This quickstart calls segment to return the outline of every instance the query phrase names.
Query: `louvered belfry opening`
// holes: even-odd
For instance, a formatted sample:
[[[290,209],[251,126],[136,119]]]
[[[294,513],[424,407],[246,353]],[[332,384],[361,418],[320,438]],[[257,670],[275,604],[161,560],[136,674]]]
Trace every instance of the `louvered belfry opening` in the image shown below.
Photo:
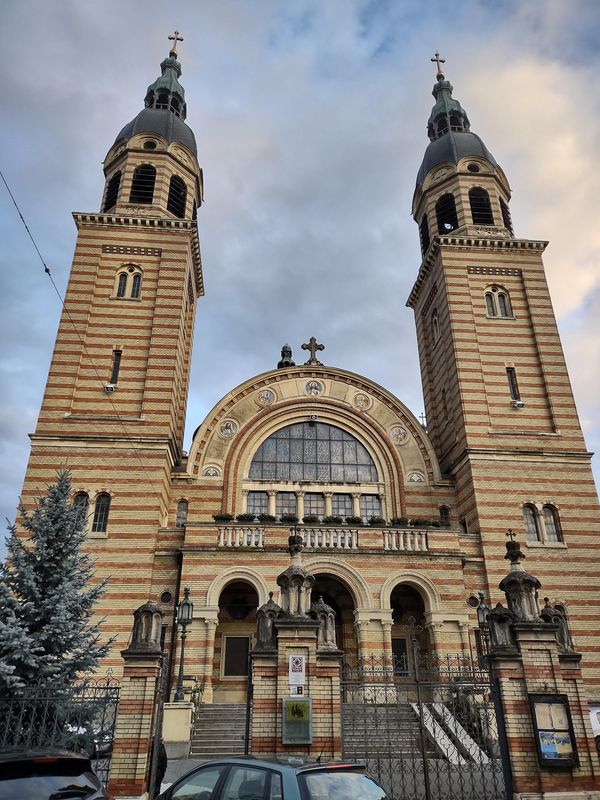
[[[179,218],[185,218],[186,196],[187,192],[185,183],[179,176],[173,175],[170,181],[167,205],[167,210]]]
[[[458,228],[458,223],[456,207],[454,196],[450,193],[446,193],[440,198],[436,204],[436,214],[438,225],[438,230],[440,234],[448,233]]]
[[[473,224],[490,225],[494,225],[494,220],[489,196],[486,190],[477,187],[469,190],[469,198]]]
[[[116,205],[121,177],[121,171],[116,171],[110,179],[107,186],[104,205],[103,206],[103,212],[105,212],[112,208]]]
[[[429,227],[428,224],[427,215],[424,215],[419,226],[420,241],[421,245],[422,253],[424,256],[429,247],[430,241]]]
[[[134,171],[129,202],[143,204],[151,204],[153,201],[154,189],[156,177],[156,170],[152,165],[144,164],[137,167]]]

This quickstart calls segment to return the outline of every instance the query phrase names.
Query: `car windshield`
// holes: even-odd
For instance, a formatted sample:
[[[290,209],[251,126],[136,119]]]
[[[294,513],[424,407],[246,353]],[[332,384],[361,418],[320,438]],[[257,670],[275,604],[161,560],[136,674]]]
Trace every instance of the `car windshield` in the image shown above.
[[[384,791],[374,781],[364,774],[358,771],[346,770],[335,768],[316,772],[300,773],[299,780],[303,800],[386,800],[387,796]]]

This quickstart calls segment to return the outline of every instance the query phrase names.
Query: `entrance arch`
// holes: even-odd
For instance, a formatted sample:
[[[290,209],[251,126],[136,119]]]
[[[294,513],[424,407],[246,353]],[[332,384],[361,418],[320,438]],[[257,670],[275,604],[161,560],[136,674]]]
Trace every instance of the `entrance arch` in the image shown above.
[[[259,595],[255,586],[246,579],[234,578],[223,587],[218,598],[218,622],[215,637],[213,665],[213,703],[242,703],[246,698],[249,654],[252,647],[256,629],[256,612],[259,605]]]

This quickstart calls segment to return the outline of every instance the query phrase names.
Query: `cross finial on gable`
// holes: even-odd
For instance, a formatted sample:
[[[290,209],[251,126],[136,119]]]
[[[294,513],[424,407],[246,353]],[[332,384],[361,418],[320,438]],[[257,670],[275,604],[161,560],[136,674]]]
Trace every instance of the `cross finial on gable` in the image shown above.
[[[305,343],[300,346],[304,350],[309,350],[311,355],[309,359],[304,365],[323,365],[316,358],[316,352],[324,350],[325,346],[322,344],[318,344],[315,337],[310,337],[309,343]]]

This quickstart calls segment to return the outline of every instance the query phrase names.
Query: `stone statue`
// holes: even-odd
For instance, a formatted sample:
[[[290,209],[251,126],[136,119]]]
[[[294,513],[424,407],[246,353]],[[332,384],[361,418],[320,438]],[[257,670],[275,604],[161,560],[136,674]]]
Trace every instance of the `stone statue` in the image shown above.
[[[292,350],[288,343],[283,345],[281,352],[281,360],[277,363],[277,368],[280,369],[288,367],[294,367],[295,363],[292,359]]]
[[[319,601],[311,606],[311,615],[316,619],[319,624],[317,635],[317,649],[320,651],[339,652],[336,641],[335,620],[335,612],[329,605],[325,603],[321,595]]]
[[[257,641],[253,652],[275,652],[277,649],[277,635],[274,623],[277,618],[282,614],[282,608],[273,601],[273,592],[269,592],[269,601],[258,609],[257,614]]]
[[[515,621],[515,614],[500,603],[487,614],[487,622],[489,629],[491,651],[512,651],[516,650],[516,642],[513,631],[513,625]]]
[[[547,623],[553,624],[556,628],[556,637],[558,646],[561,650],[570,652],[574,651],[574,647],[565,613],[560,607],[552,606],[548,597],[544,597],[544,601],[545,605],[540,612],[540,617]]]

